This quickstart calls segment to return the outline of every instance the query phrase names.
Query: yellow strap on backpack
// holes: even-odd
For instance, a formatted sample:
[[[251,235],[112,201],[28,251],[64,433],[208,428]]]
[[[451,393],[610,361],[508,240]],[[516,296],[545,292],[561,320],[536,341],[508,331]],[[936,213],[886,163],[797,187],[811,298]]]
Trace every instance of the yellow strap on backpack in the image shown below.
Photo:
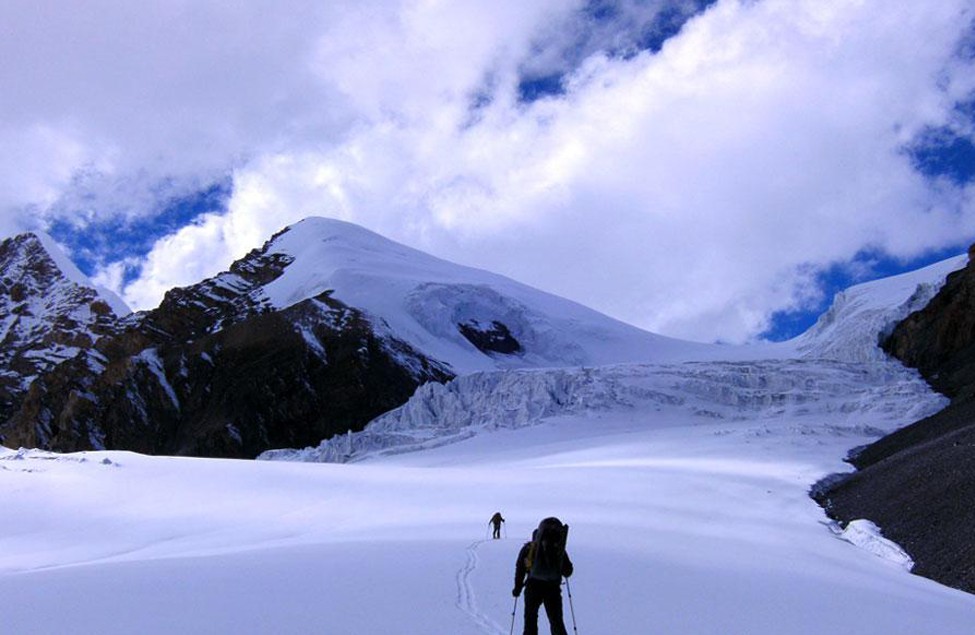
[[[530,573],[532,568],[535,552],[537,545],[536,541],[532,541],[529,547],[528,552],[524,560],[524,563],[526,572]]]

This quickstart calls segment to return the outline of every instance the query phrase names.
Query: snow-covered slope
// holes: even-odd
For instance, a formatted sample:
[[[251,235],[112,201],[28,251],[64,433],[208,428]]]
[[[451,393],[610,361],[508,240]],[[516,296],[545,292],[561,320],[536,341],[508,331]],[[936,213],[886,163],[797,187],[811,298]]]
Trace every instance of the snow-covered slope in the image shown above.
[[[632,327],[582,306],[491,273],[450,263],[394,242],[358,226],[325,218],[309,218],[278,234],[265,248],[267,255],[281,254],[291,260],[282,275],[263,288],[272,306],[285,307],[332,289],[335,299],[366,312],[375,322],[429,357],[450,364],[456,374],[501,368],[592,365],[626,362],[646,362],[699,357],[716,348],[669,339]]]
[[[899,419],[903,408],[915,421],[946,406],[946,400],[933,394],[915,372],[904,369],[898,361],[888,359],[877,345],[882,332],[931,299],[949,273],[964,266],[968,258],[961,255],[911,273],[858,285],[838,295],[832,307],[808,332],[788,342],[736,347],[706,347],[689,344],[684,358],[703,361],[665,364],[637,364],[522,372],[508,371],[486,372],[458,378],[446,385],[432,383],[421,387],[407,403],[369,423],[363,431],[325,440],[317,447],[300,450],[285,449],[263,453],[263,459],[341,462],[352,461],[377,454],[393,454],[460,441],[490,429],[524,427],[554,417],[639,407],[673,407],[718,418],[733,419],[748,416],[751,411],[775,406],[774,416],[793,411],[812,421],[830,411],[860,413],[876,408],[890,408],[892,394],[904,399],[890,413]],[[670,341],[671,352],[679,350],[680,342]]]
[[[947,259],[915,271],[854,286],[838,294],[829,310],[821,316],[814,326],[790,343],[803,357],[862,362],[882,360],[886,356],[878,345],[880,339],[909,314],[924,307],[940,289],[949,273],[964,268],[968,260],[967,254]]]
[[[5,600],[3,630],[22,635],[80,632],[114,635],[307,633],[501,635],[522,630],[522,605],[510,593],[517,551],[540,519],[553,514],[571,525],[569,550],[577,570],[571,579],[572,609],[582,635],[655,632],[702,635],[820,635],[824,633],[968,635],[975,598],[906,573],[903,557],[870,526],[842,535],[807,494],[811,483],[846,466],[840,459],[849,449],[909,420],[912,407],[932,404],[913,378],[870,376],[861,390],[856,366],[835,367],[809,362],[751,369],[708,366],[675,378],[666,395],[651,394],[656,381],[621,369],[601,372],[613,389],[591,389],[605,397],[604,408],[573,412],[572,407],[531,427],[504,427],[523,419],[504,410],[504,395],[495,395],[499,429],[450,445],[343,465],[164,458],[113,452],[60,455],[31,451],[0,451],[0,492],[5,518],[0,525],[0,592]],[[504,540],[487,540],[488,518],[497,510],[507,519]],[[674,400],[676,383],[684,384],[683,396]],[[566,590],[566,621],[572,628]]]
[[[131,311],[127,304],[115,293],[109,289],[95,284],[81,271],[61,248],[54,239],[44,232],[36,231],[26,235],[35,239],[42,245],[47,256],[53,261],[63,277],[68,281],[84,288],[95,290],[99,299],[108,304],[116,315],[120,317],[128,315]]]

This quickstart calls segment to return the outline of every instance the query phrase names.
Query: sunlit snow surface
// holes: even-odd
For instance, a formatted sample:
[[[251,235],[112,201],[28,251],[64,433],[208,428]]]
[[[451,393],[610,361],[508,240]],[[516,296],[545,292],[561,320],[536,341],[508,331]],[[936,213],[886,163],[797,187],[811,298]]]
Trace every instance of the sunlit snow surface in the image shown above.
[[[887,406],[871,408],[854,398],[850,406],[777,416],[762,408],[722,419],[674,406],[609,410],[549,418],[533,426],[484,432],[464,441],[434,449],[348,464],[231,461],[147,457],[118,451],[68,455],[5,451],[0,461],[4,521],[0,530],[0,592],[4,598],[4,633],[394,633],[503,634],[511,627],[513,562],[521,543],[541,517],[555,514],[571,525],[569,545],[576,569],[571,588],[580,633],[612,635],[623,632],[790,634],[832,633],[970,633],[975,598],[909,574],[900,565],[841,539],[806,492],[816,478],[847,467],[839,460],[847,450],[906,420],[911,410],[934,405],[918,384],[907,383],[889,394]],[[505,540],[486,541],[489,515],[500,509],[507,519]]]
[[[337,442],[349,463],[219,460],[149,457],[117,451],[59,455],[30,450],[0,450],[0,596],[4,600],[0,632],[129,634],[268,633],[502,635],[511,629],[513,569],[518,548],[541,518],[554,514],[570,524],[569,549],[577,570],[571,581],[572,605],[581,635],[632,633],[778,635],[838,633],[935,635],[971,634],[975,598],[908,573],[900,551],[882,539],[882,531],[863,523],[842,534],[807,495],[815,480],[850,467],[842,461],[847,452],[944,405],[914,373],[864,352],[922,284],[935,284],[940,270],[882,285],[855,288],[818,332],[785,345],[726,350],[724,359],[476,373],[447,386],[424,388],[407,407],[385,415],[372,426],[404,437],[396,444]],[[489,517],[498,510],[507,518],[504,540],[487,540]],[[521,631],[520,600],[513,629]]]
[[[327,291],[336,299],[363,311],[379,332],[389,332],[431,358],[447,363],[457,374],[496,369],[695,359],[713,354],[714,346],[694,344],[653,334],[618,321],[583,306],[492,273],[451,263],[392,241],[356,225],[326,218],[307,218],[274,238],[267,246],[267,253],[284,255],[290,262],[281,276],[261,289],[270,306],[283,308]],[[473,323],[489,325],[496,320],[504,325],[523,348],[518,355],[486,355],[477,350],[461,333],[457,325]]]

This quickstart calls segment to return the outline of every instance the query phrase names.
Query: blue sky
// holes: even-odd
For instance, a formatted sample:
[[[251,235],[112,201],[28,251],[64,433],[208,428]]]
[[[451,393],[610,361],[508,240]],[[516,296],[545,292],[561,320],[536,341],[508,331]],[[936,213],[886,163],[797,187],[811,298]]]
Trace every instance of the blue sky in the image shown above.
[[[552,0],[431,3],[408,0],[283,0],[273,6],[102,1],[73,9],[51,0],[0,6],[0,79],[7,88],[0,104],[0,141],[8,150],[0,160],[0,233],[46,228],[95,281],[115,289],[135,308],[152,308],[166,290],[217,273],[282,227],[313,214],[347,219],[440,257],[498,272],[577,301],[650,330],[688,339],[730,341],[791,337],[813,322],[837,290],[866,279],[905,271],[962,251],[975,239],[975,13],[966,0],[945,0],[934,6],[875,0]]]
[[[123,283],[132,281],[139,273],[139,260],[149,252],[157,241],[196,221],[207,213],[225,213],[232,189],[232,183],[228,180],[211,184],[201,190],[168,198],[162,198],[158,203],[158,212],[147,216],[138,215],[134,216],[116,215],[81,224],[74,222],[71,216],[55,218],[47,227],[47,231],[72,254],[72,259],[84,273],[93,277],[108,263],[118,262],[127,263],[122,275]]]

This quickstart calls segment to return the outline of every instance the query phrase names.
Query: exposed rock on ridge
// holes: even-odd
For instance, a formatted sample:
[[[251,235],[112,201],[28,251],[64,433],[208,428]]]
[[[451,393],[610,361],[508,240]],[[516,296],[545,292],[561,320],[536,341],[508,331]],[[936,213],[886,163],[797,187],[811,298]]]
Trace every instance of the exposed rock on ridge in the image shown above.
[[[95,289],[71,280],[60,267],[36,234],[25,234],[0,242],[0,357],[0,421],[6,420],[18,406],[31,382],[63,361],[91,348],[100,337],[116,332],[118,316]]]
[[[949,275],[943,289],[925,308],[912,314],[899,324],[883,344],[885,350],[911,367],[917,368],[936,390],[954,399],[967,400],[975,396],[975,263],[975,246],[969,250],[969,266]]]
[[[904,547],[916,561],[914,572],[968,592],[975,592],[975,541],[970,540],[975,521],[975,425],[975,249],[970,249],[968,267],[949,275],[939,293],[925,307],[901,321],[882,344],[884,349],[908,365],[917,368],[933,387],[953,399],[947,408],[896,432],[861,450],[850,460],[859,471],[819,492],[816,496],[832,516],[845,522],[858,518],[868,518],[883,528],[884,535]]]
[[[231,266],[230,270],[196,285],[169,292],[158,309],[126,317],[114,333],[35,380],[21,406],[0,430],[5,445],[21,445],[63,451],[108,448],[154,453],[251,458],[267,448],[315,443],[335,433],[358,429],[372,418],[404,402],[421,383],[450,379],[449,370],[374,325],[361,312],[330,297],[329,290],[280,310],[271,306],[263,289],[292,263],[286,255],[269,251],[274,239]]]

